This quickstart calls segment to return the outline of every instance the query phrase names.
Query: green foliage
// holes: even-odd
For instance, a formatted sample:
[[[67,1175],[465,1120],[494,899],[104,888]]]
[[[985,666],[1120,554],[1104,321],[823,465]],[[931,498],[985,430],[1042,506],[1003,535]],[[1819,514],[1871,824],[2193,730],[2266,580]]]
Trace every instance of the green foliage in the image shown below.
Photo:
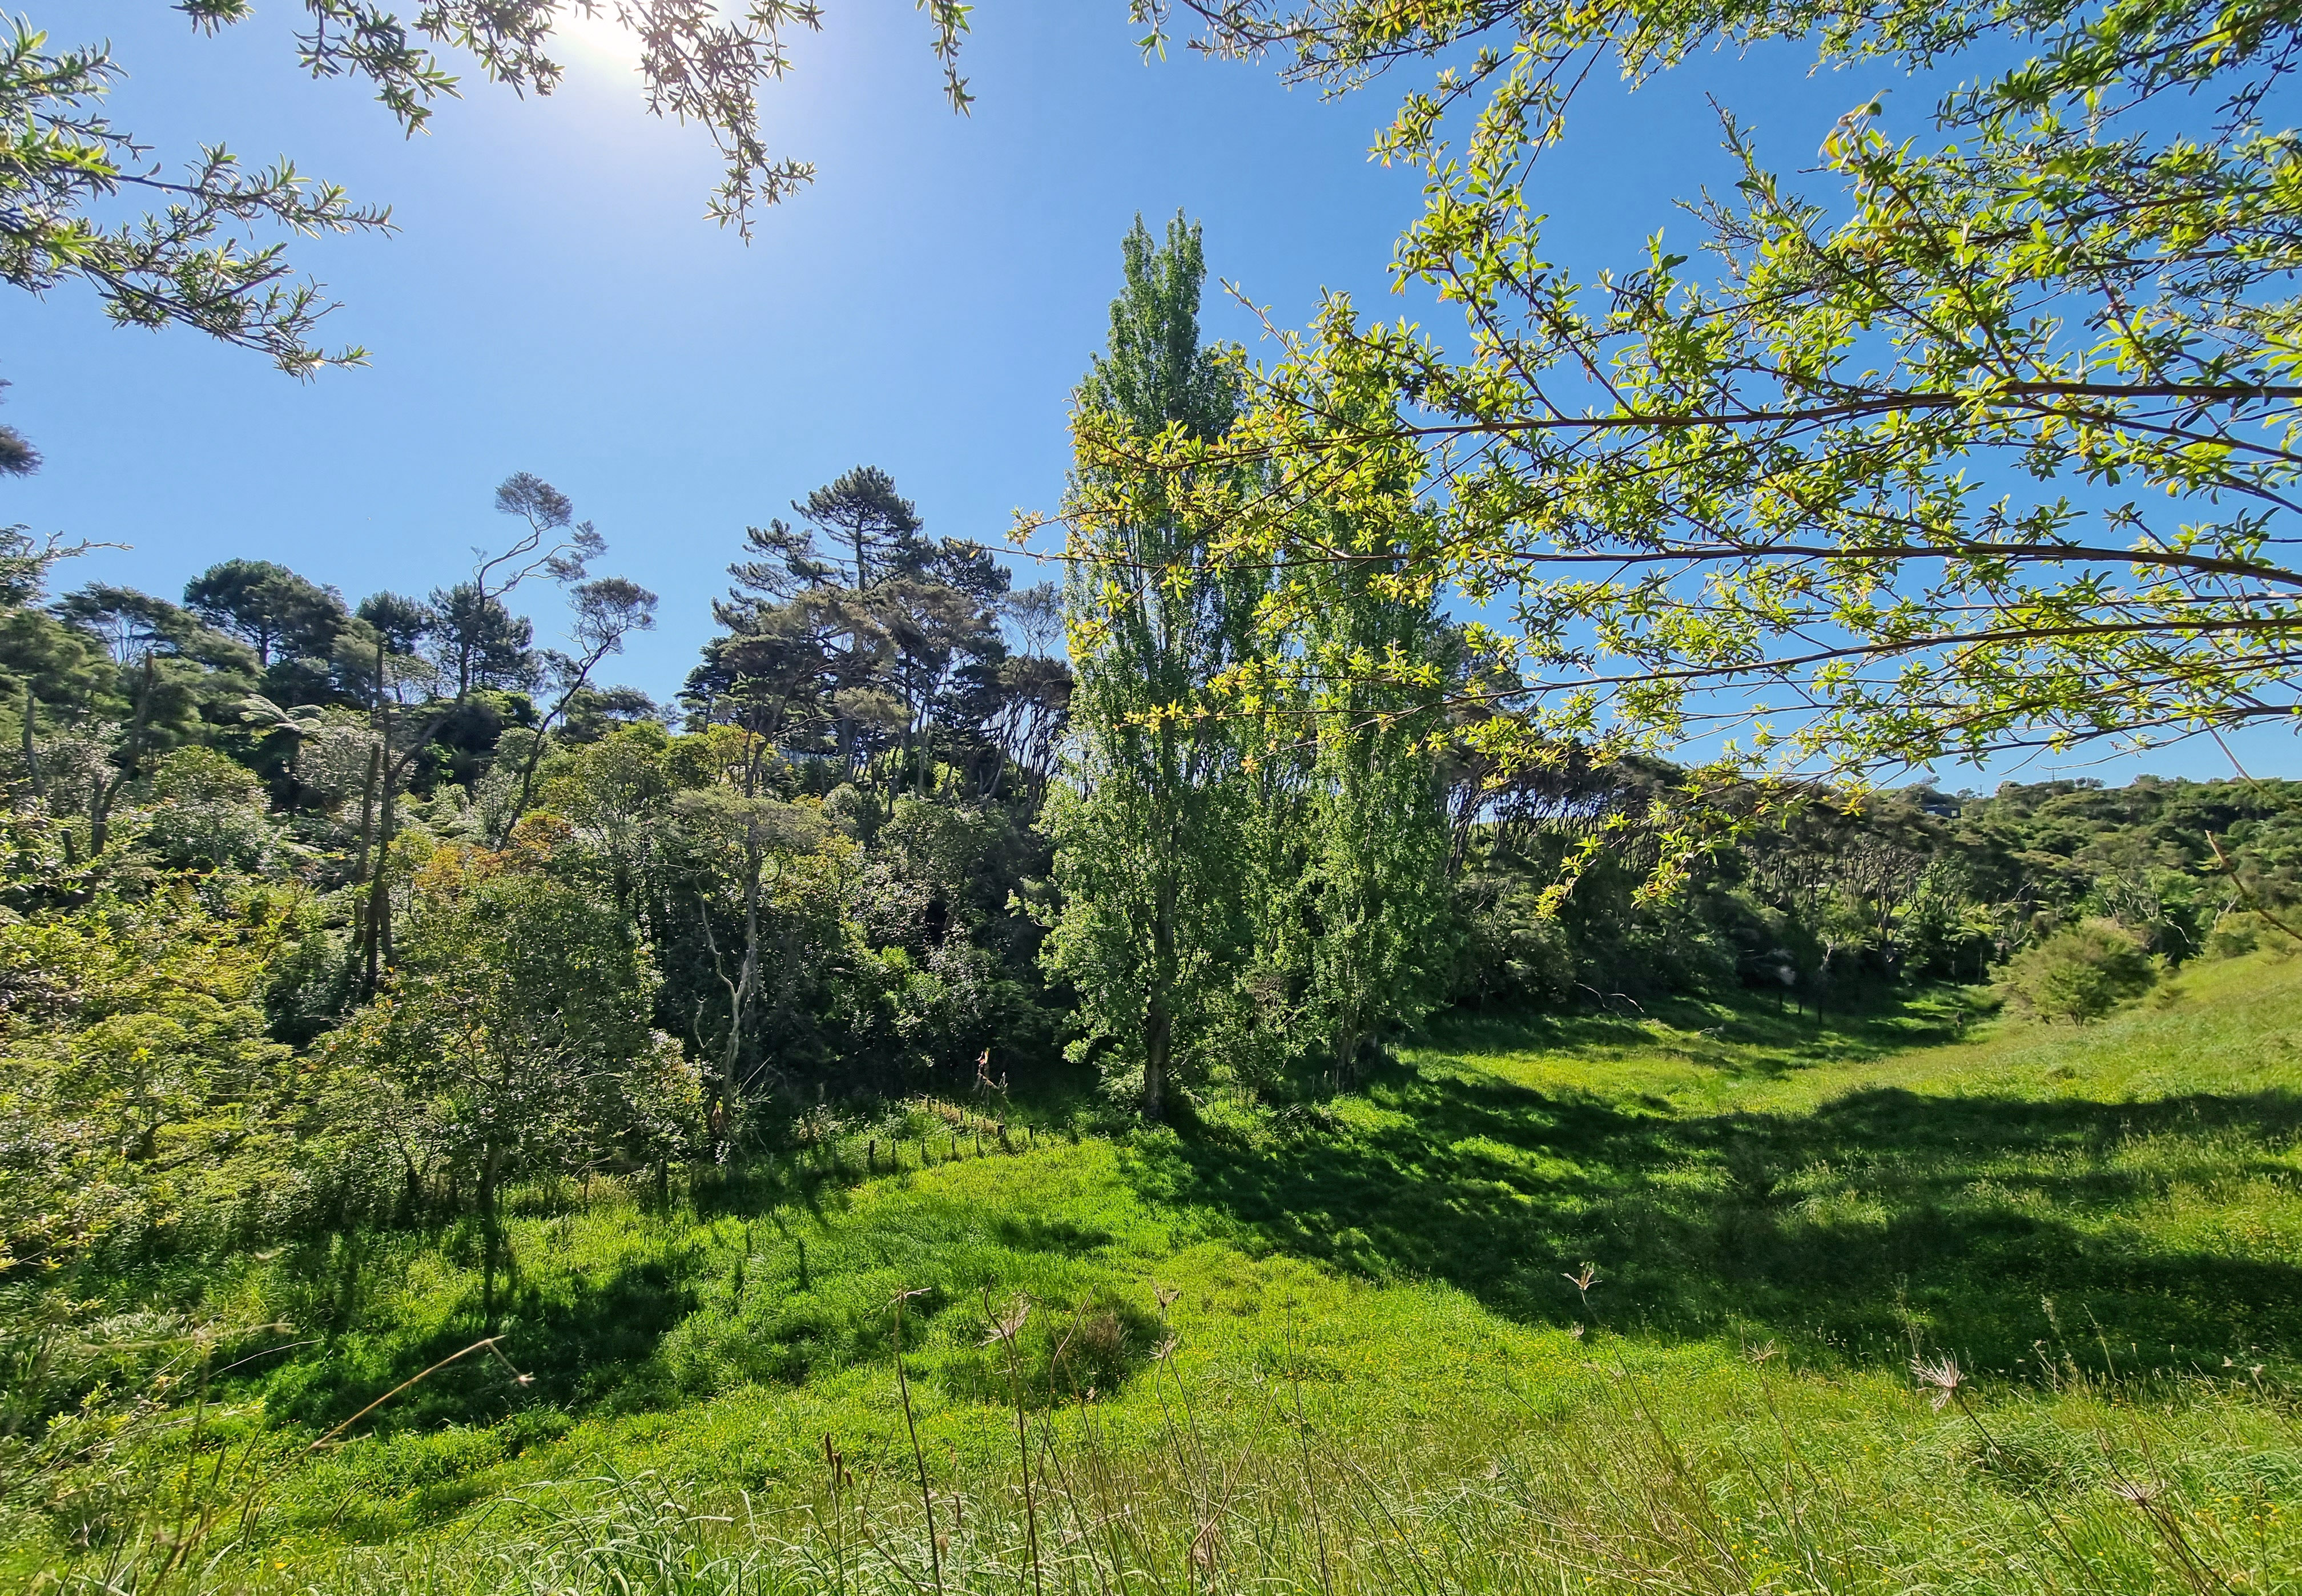
[[[234,869],[252,874],[263,874],[280,839],[262,783],[252,772],[216,750],[194,746],[176,750],[161,760],[149,785],[155,805],[146,822],[146,841],[164,862],[176,869]]]
[[[186,882],[130,897],[107,891],[87,902],[0,920],[0,1085],[8,1128],[5,1179],[0,1179],[0,1278],[65,1266],[90,1251],[122,1260],[304,1222],[360,1180],[343,1162],[352,1128],[340,1120],[331,1071],[298,1060],[267,1037],[264,985],[280,947],[283,910],[263,898],[242,899],[222,916],[206,911]],[[18,846],[39,841],[19,829]]]
[[[1439,685],[1455,648],[1428,598],[1402,594],[1392,582],[1402,561],[1395,550],[1336,525],[1324,535],[1356,556],[1347,567],[1314,567],[1264,607],[1267,657],[1258,663],[1270,700],[1264,721],[1273,742],[1255,760],[1260,874],[1259,965],[1281,979],[1278,1034],[1339,1085],[1350,1085],[1394,1027],[1412,1026],[1443,997],[1455,927],[1449,878],[1449,827],[1434,752],[1445,736]]]
[[[2008,967],[2001,985],[2015,1002],[2046,1017],[2083,1024],[2103,1018],[2121,1004],[2144,995],[2157,983],[2158,970],[2149,953],[2113,921],[2088,920],[2057,932],[2016,956]]]
[[[1214,559],[1213,529],[1174,505],[1155,481],[1082,457],[1073,480],[1079,514],[1068,523],[1066,612],[1074,675],[1071,762],[1048,811],[1060,904],[1047,939],[1049,968],[1080,996],[1078,1059],[1096,1059],[1115,1085],[1135,1090],[1147,1116],[1163,1114],[1171,1086],[1206,1079],[1241,1023],[1236,978],[1250,928],[1240,892],[1252,785],[1240,730],[1222,714],[1215,681],[1251,650],[1260,579]],[[1112,428],[1136,439],[1222,436],[1232,420],[1235,396],[1214,350],[1201,348],[1197,317],[1205,271],[1198,231],[1176,219],[1160,247],[1138,222],[1123,244],[1127,286],[1113,306],[1111,340],[1076,395],[1075,435]]]
[[[2256,912],[2240,911],[2222,914],[2216,920],[2206,939],[2209,956],[2223,959],[2239,957],[2261,949],[2289,956],[2298,945],[2295,937],[2281,925],[2273,924]]]
[[[0,254],[0,273],[17,287],[40,293],[70,278],[88,281],[116,323],[155,328],[180,322],[268,356],[285,371],[303,375],[323,365],[360,364],[365,352],[354,348],[327,353],[312,343],[316,321],[329,307],[315,286],[293,284],[280,247],[250,248],[234,225],[256,221],[304,235],[383,230],[388,213],[353,206],[340,188],[309,181],[287,163],[251,174],[220,146],[208,149],[170,185],[173,202],[164,221],[100,220],[106,201],[128,181],[143,181],[148,165],[142,146],[102,113],[102,103],[121,70],[104,47],[50,51],[46,36],[19,17],[0,44],[0,111],[13,131],[13,152],[0,190],[21,222],[9,230]]]
[[[1253,473],[1230,467],[1182,482],[1128,466],[1123,441],[1222,438],[1234,421],[1236,384],[1224,351],[1200,347],[1197,315],[1205,268],[1198,231],[1178,218],[1157,246],[1139,222],[1124,243],[1126,290],[1113,307],[1110,344],[1078,391],[1072,423],[1078,457],[1067,519],[1065,611],[1074,669],[1070,761],[1047,811],[1055,851],[1047,964],[1078,995],[1080,1037],[1071,1049],[1157,1118],[1171,1090],[1228,1079],[1274,1084],[1303,1066],[1332,1086],[1352,1081],[1386,1037],[1439,1002],[1449,958],[1448,827],[1435,753],[1444,735],[1441,685],[1459,651],[1439,623],[1431,592],[1398,580],[1406,558],[1387,523],[1325,517],[1322,534],[1353,561],[1280,579],[1217,557],[1222,507],[1256,486]]]
[[[1655,760],[1495,777],[1474,764],[1456,777],[1457,811],[1475,789],[1483,817],[1456,825],[1457,902],[1466,940],[1451,987],[1458,1001],[1483,1007],[1641,1000],[1655,993],[1714,991],[1738,979],[1804,1007],[1888,983],[1945,979],[1979,983],[2021,950],[2087,919],[2106,920],[2171,967],[2211,950],[2216,927],[2229,921],[2233,935],[2294,900],[2290,834],[2302,791],[2285,782],[2141,780],[2116,790],[2085,781],[2003,785],[1990,797],[1950,796],[1922,785],[1896,792],[1816,793],[1796,809],[1756,807],[1738,827],[1712,830],[1703,853],[1676,866],[1678,887],[1660,898],[1648,890],[1691,796],[1684,774]]]
[[[325,662],[348,617],[340,596],[272,561],[230,559],[214,566],[186,585],[184,606],[212,626],[238,636],[256,651],[258,668],[270,668],[276,651],[285,660],[308,657]]]
[[[55,714],[76,718],[94,713],[117,718],[117,678],[112,659],[99,641],[35,608],[0,608],[0,684],[13,727],[21,734],[21,718],[27,693],[32,698],[36,724]]]
[[[915,508],[877,467],[857,467],[794,506],[810,523],[802,532],[779,520],[746,530],[747,558],[729,566],[736,584],[713,611],[728,632],[709,643],[682,695],[698,723],[739,725],[774,749],[817,760],[819,771],[928,795],[939,785],[938,759],[979,799],[1001,792],[1013,761],[1036,760],[1035,777],[1045,780],[1050,710],[1058,718],[1067,676],[1059,663],[1038,656],[1019,678],[997,623],[1011,578],[981,546],[961,539],[928,540]],[[1037,714],[1016,704],[1016,686],[1035,695]]]
[[[499,1183],[516,1174],[576,1169],[614,1151],[619,1132],[630,1128],[648,1147],[685,1151],[700,1135],[700,1097],[691,1078],[684,1085],[676,1046],[650,1029],[654,978],[627,919],[611,903],[551,871],[549,857],[489,857],[451,848],[436,853],[417,878],[418,900],[390,990],[346,1032],[341,1045],[395,1086],[408,1120],[397,1133],[411,1169],[434,1157],[473,1184],[490,1215]]]
[[[1911,769],[2007,747],[2175,738],[2293,712],[2292,475],[2295,241],[2288,183],[2298,146],[2273,110],[2290,86],[2293,19],[2275,6],[2153,0],[2008,6],[1614,4],[1567,9],[1421,0],[1372,6],[1348,0],[1186,1],[1219,53],[1284,52],[1290,78],[1349,91],[1408,63],[1431,63],[1374,148],[1426,174],[1424,211],[1399,239],[1395,270],[1464,312],[1461,340],[1368,321],[1338,294],[1257,385],[1229,438],[1166,440],[1158,458],[1179,480],[1249,458],[1287,486],[1241,504],[1222,548],[1256,565],[1338,559],[1293,509],[1308,500],[1348,517],[1389,516],[1420,580],[1448,580],[1509,618],[1473,634],[1508,670],[1492,692],[1466,695],[1482,747],[1518,760],[1557,762],[1568,746],[1659,751],[1708,735],[1728,801],[1745,775]],[[1819,140],[1819,180],[1791,179],[1732,107],[1719,113],[1737,181],[1690,203],[1696,248],[1651,238],[1638,257],[1590,276],[1558,263],[1539,198],[1546,163],[1570,158],[1577,88],[1612,77],[1666,95],[1681,62],[1760,45],[1813,50],[1814,68],[1956,76],[1932,103],[1855,102],[1833,126],[1787,134],[1798,166]],[[1383,482],[1401,449],[1421,459],[1418,498],[1400,508]]]

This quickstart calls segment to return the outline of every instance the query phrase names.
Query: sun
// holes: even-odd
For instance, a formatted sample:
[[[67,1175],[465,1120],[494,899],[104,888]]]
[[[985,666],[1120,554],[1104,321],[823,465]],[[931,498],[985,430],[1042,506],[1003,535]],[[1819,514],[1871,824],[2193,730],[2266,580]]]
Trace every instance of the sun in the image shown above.
[[[592,69],[604,68],[634,72],[642,65],[643,50],[637,36],[617,22],[612,5],[602,5],[588,15],[576,4],[563,4],[554,26],[553,42],[570,64]]]

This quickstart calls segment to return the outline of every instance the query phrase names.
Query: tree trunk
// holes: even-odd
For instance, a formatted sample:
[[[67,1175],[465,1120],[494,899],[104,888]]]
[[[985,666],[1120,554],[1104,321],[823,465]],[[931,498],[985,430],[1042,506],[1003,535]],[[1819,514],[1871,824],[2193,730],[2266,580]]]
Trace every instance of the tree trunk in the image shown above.
[[[483,1329],[492,1332],[495,1321],[495,1286],[499,1246],[497,1186],[500,1171],[501,1149],[491,1145],[486,1151],[479,1174],[476,1197],[483,1230]]]
[[[37,756],[35,742],[36,735],[37,703],[31,684],[27,682],[24,691],[21,730],[23,752],[29,785],[35,799],[45,806],[47,795]]]
[[[354,882],[367,882],[374,845],[379,783],[382,777],[384,751],[381,745],[372,749],[366,776],[364,782],[358,850],[356,859]],[[353,928],[351,962],[355,976],[372,980],[372,976],[363,975],[370,969],[366,954],[373,926],[365,898]]]
[[[748,821],[745,895],[744,900],[744,946],[738,979],[730,991],[731,1011],[728,1033],[722,1065],[722,1088],[729,1109],[739,1108],[742,1096],[740,1076],[741,1056],[746,1019],[759,986],[760,939],[759,904],[764,863],[763,853],[756,835],[756,820]]]
[[[1146,1023],[1145,1071],[1142,1112],[1145,1119],[1155,1121],[1164,1119],[1166,1083],[1172,1039],[1172,1021],[1164,991],[1155,987],[1147,1007]]]
[[[95,783],[91,797],[90,820],[91,824],[90,853],[92,859],[101,854],[108,840],[110,808],[119,793],[134,776],[139,766],[155,670],[153,654],[147,650],[144,656],[136,703],[121,769],[109,782]]]
[[[1172,1044],[1172,983],[1174,962],[1174,886],[1171,873],[1160,882],[1154,923],[1154,948],[1145,1023],[1143,1114],[1155,1121],[1164,1117]]]
[[[394,783],[395,769],[390,755],[391,722],[388,704],[382,709],[381,785],[375,853],[367,901],[368,933],[365,981],[366,994],[373,998],[392,959],[391,927],[388,863],[395,827]]]
[[[380,745],[372,749],[366,776],[364,781],[359,846],[355,871],[355,879],[363,880],[366,878],[374,840],[375,815],[383,751]]]

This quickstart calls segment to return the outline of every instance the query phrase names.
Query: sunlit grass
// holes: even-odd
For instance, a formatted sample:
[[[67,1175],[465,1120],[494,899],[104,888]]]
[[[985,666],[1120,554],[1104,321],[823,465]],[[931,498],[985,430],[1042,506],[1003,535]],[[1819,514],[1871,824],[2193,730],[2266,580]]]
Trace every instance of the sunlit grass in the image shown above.
[[[1193,1466],[1240,1482],[1277,1577],[1317,1585],[1315,1527],[1296,1505],[1316,1480],[1358,1528],[1327,1526],[1362,1589],[1385,1588],[1384,1515],[1424,1525],[1431,1553],[1493,1570],[1428,1589],[1558,1589],[1562,1568],[1612,1589],[1652,1560],[1659,1588],[2067,1589],[2093,1535],[2113,1590],[2172,1578],[2163,1531],[2118,1490],[2146,1473],[2225,1544],[2213,1567],[2273,1590],[2301,1582],[2302,1460],[2286,1394],[2302,1309],[2302,965],[2255,958],[2189,971],[2179,995],[2081,1030],[1980,1020],[1953,993],[1813,1020],[1758,1003],[1676,1005],[1642,1016],[1449,1025],[1349,1099],[1275,1110],[1214,1105],[1200,1129],[1097,1136],[962,1137],[932,1113],[869,1126],[830,1153],[673,1201],[607,1182],[530,1193],[514,1215],[502,1362],[475,1357],[441,1372],[269,1487],[232,1567],[307,1583],[409,1576],[423,1558],[446,1589],[531,1588],[495,1549],[544,1535],[542,1502],[612,1540],[651,1514],[752,1516],[693,1529],[754,1578],[821,1553],[840,1504],[825,1498],[827,1437],[900,1539],[911,1456],[894,1375],[890,1298],[908,1289],[905,1365],[933,1488],[962,1494],[994,1541],[1012,1528],[1016,1436],[1005,1366],[986,1330],[1021,1294],[1036,1305],[1017,1340],[1038,1442],[1134,1493],[1172,1577],[1189,1576]],[[247,1478],[479,1333],[476,1235],[458,1228],[338,1239],[227,1269],[127,1283],[311,1341],[223,1381],[197,1445],[205,1480]],[[1961,1405],[1937,1413],[1911,1380],[1913,1353],[1958,1360]],[[194,1442],[179,1426],[140,1454],[148,1481],[176,1476]],[[974,1547],[985,1589],[1015,1574],[1012,1545]],[[45,1562],[40,1516],[25,1515],[19,1552]],[[2040,1514],[2065,1515],[2073,1541],[2040,1546]],[[917,1131],[944,1126],[922,1170]]]

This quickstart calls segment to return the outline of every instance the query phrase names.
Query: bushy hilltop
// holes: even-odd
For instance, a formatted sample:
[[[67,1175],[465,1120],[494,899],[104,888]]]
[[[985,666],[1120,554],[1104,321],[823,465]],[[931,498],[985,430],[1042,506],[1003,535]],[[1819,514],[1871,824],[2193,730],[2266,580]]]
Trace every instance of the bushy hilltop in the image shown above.
[[[2295,900],[2302,856],[2302,784],[2286,781],[2139,779],[2121,788],[2086,780],[2004,784],[1991,795],[1948,794],[1926,785],[1854,795],[1813,794],[1786,813],[1727,836],[1696,861],[1683,892],[1664,905],[1636,901],[1652,875],[1651,842],[1636,827],[1598,859],[1561,903],[1546,904],[1542,895],[1575,844],[1618,814],[1639,814],[1671,795],[1679,773],[1660,766],[1609,769],[1564,792],[1547,783],[1507,792],[1460,834],[1458,895],[1466,947],[1458,1002],[1572,1005],[1743,980],[1825,1004],[1846,989],[1920,980],[1992,981],[2019,953],[2087,920],[2112,921],[2146,953],[2175,965],[2220,947],[2233,952],[2284,934],[2279,907]]]

